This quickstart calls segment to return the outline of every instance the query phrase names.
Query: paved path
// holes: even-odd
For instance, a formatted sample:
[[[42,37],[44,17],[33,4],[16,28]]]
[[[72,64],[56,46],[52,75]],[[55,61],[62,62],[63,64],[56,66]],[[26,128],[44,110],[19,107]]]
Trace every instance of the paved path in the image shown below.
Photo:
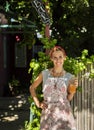
[[[28,96],[26,95],[19,95],[21,96],[13,97],[0,97],[0,130],[23,130],[23,129],[25,122],[25,121],[29,121],[29,114],[30,110],[29,112],[30,105],[28,101]]]

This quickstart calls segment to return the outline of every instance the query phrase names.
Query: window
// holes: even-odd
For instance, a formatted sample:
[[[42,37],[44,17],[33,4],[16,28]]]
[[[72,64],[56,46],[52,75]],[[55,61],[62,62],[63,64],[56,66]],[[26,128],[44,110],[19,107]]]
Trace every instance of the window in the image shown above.
[[[17,43],[15,45],[15,67],[26,67],[26,60],[27,62],[26,55],[26,45],[22,46],[18,46],[20,45]]]

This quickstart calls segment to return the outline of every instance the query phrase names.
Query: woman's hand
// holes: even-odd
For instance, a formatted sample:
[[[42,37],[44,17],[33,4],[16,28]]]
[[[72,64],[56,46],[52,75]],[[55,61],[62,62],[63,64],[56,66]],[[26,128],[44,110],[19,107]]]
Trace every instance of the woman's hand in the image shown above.
[[[76,87],[78,87],[78,78],[76,77],[72,77],[74,78],[70,79],[69,84],[71,84],[75,86]]]
[[[78,86],[78,79],[74,77],[75,78],[72,78],[69,82],[68,90],[68,94],[75,94],[76,92],[76,90]]]
[[[45,110],[48,106],[44,101],[42,102],[40,102],[39,107],[40,108]]]
[[[74,83],[73,83],[76,88],[78,87],[78,78],[74,78],[74,82],[73,80]]]

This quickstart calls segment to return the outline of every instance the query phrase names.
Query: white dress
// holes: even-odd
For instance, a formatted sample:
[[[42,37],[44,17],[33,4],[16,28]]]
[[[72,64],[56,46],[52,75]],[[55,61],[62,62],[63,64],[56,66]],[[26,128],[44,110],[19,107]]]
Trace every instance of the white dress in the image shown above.
[[[70,73],[67,73],[63,76],[59,77],[55,77],[51,76],[49,70],[45,70],[42,72],[44,77],[43,80],[43,90],[44,100],[47,105],[48,105],[47,109],[43,110],[42,111],[41,115],[40,128],[42,130],[76,130],[75,120],[74,119],[71,108],[70,104],[67,98],[67,90],[68,82],[72,76]]]

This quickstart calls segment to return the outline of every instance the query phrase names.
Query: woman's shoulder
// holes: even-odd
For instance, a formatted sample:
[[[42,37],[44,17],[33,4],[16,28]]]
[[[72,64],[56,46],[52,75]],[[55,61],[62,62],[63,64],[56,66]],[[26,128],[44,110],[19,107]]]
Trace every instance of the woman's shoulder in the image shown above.
[[[42,73],[48,73],[49,71],[49,69],[46,69],[42,70]]]
[[[74,77],[75,76],[71,73],[66,71],[65,76],[65,77],[70,78]]]
[[[42,70],[42,72],[43,76],[48,75],[49,75],[50,71],[49,69],[46,69]]]
[[[49,76],[49,72],[50,74],[49,69],[45,69],[42,71],[43,79],[43,85],[44,85],[46,81]]]
[[[74,75],[71,73],[66,71],[66,75]]]
[[[45,69],[41,72],[49,72],[50,74],[50,72],[52,69],[53,68],[49,68]]]

